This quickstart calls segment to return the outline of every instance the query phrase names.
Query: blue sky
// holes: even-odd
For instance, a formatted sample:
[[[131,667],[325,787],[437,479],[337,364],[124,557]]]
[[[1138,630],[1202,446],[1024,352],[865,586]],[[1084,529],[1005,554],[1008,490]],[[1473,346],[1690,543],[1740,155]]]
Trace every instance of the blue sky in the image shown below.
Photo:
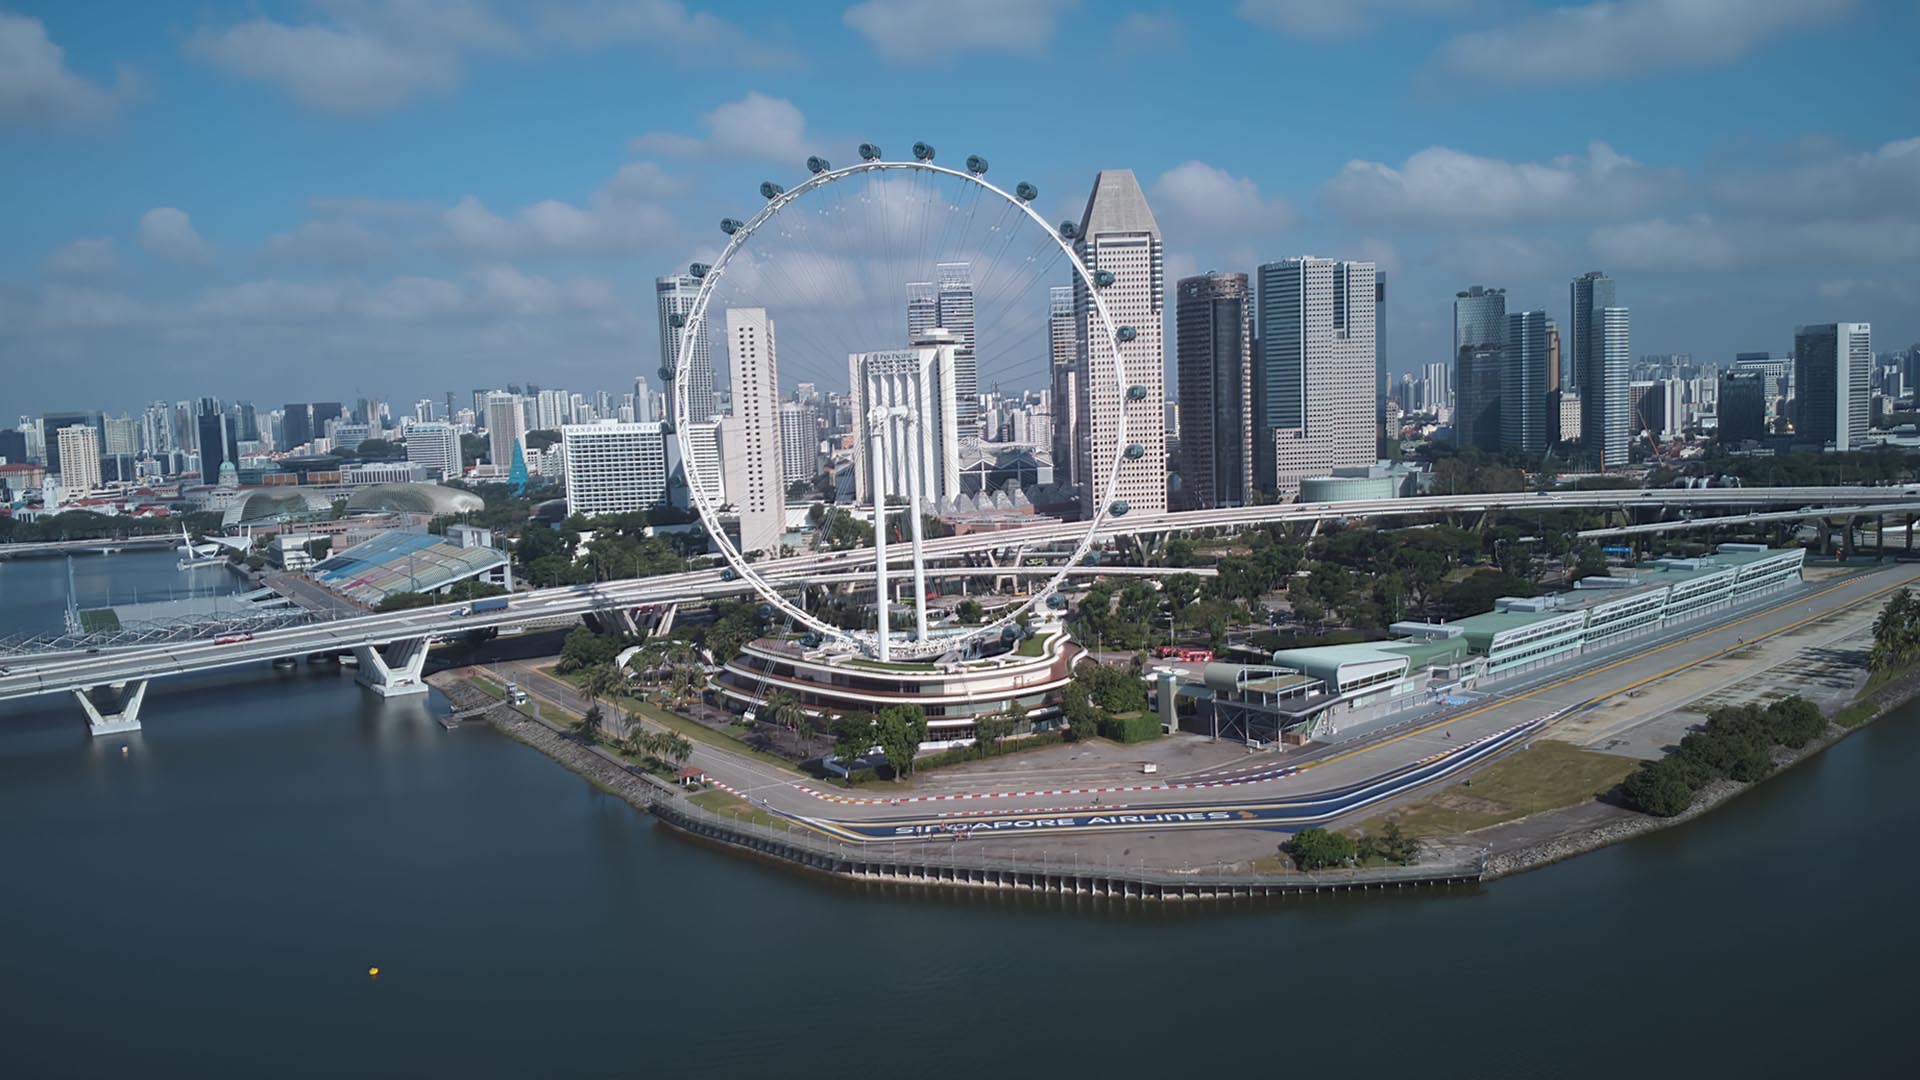
[[[996,178],[1033,180],[1049,219],[1076,216],[1097,168],[1134,168],[1161,222],[1172,276],[1304,253],[1378,260],[1390,276],[1383,368],[1398,372],[1447,357],[1452,291],[1483,281],[1565,319],[1567,279],[1598,267],[1617,276],[1638,352],[1788,350],[1795,322],[1870,320],[1881,351],[1920,341],[1920,5],[1908,0],[1637,0],[1549,5],[1497,0],[1278,0],[1185,4],[988,0],[865,0],[854,5],[601,0],[528,5],[476,1],[39,4],[0,0],[0,357],[0,415],[210,395],[270,402],[376,394],[398,401],[514,381],[617,390],[658,363],[650,280],[715,247],[714,219],[751,213],[760,179],[795,180],[807,152],[847,161],[862,138],[901,151],[915,139],[993,160]]]

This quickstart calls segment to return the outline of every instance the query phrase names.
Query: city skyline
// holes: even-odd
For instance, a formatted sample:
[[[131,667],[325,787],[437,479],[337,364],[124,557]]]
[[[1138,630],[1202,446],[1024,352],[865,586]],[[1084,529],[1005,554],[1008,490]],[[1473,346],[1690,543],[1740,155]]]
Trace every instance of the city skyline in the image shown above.
[[[323,8],[215,6],[176,27],[142,5],[93,21],[55,5],[11,5],[0,32],[37,63],[0,104],[9,150],[39,166],[0,178],[21,214],[0,257],[0,349],[32,360],[0,406],[9,414],[82,407],[129,411],[184,384],[231,400],[314,398],[376,383],[396,402],[540,372],[553,384],[620,386],[660,365],[649,283],[714,250],[711,219],[750,212],[760,178],[791,182],[808,152],[845,159],[861,137],[899,148],[922,136],[1035,181],[1048,219],[1070,218],[1092,172],[1131,167],[1163,220],[1167,283],[1208,270],[1239,273],[1293,252],[1375,262],[1396,284],[1381,317],[1382,371],[1393,376],[1448,357],[1448,299],[1466,280],[1500,281],[1517,309],[1558,311],[1557,289],[1592,265],[1632,281],[1634,337],[1644,348],[1728,359],[1737,351],[1787,352],[1795,324],[1873,322],[1888,346],[1920,338],[1913,291],[1920,140],[1882,84],[1918,20],[1907,5],[1779,4],[1750,19],[1735,5],[1700,5],[1697,24],[1679,26],[1666,3],[1365,16],[1327,35],[1264,4],[1195,12],[1037,4],[1008,30],[987,17],[941,61],[976,69],[982,116],[1014,93],[1031,103],[1066,92],[1061,61],[1075,39],[1126,50],[1144,90],[1065,133],[1043,117],[992,126],[937,106],[939,91],[901,64],[896,34],[854,17],[795,30],[762,5],[704,5],[686,13],[709,37],[667,27],[650,44],[612,33],[592,47],[506,8],[471,7],[472,26],[413,26],[396,14],[340,21]],[[1253,79],[1244,53],[1313,74],[1369,58],[1362,103],[1374,116],[1364,133],[1306,107],[1276,147],[1245,138],[1234,119],[1180,108],[1176,86]],[[523,68],[552,76],[547,95],[626,76],[633,55],[676,51],[683,63],[716,70],[722,78],[649,80],[643,113],[589,114],[565,130],[533,119],[556,98],[508,101],[499,92]],[[1555,73],[1529,60],[1472,73],[1466,58],[1526,31],[1550,41],[1575,16],[1591,19],[1606,58]],[[416,62],[345,79],[318,64],[335,40]],[[310,45],[313,56],[269,70],[246,62],[246,41]],[[101,370],[125,400],[78,402],[65,371]],[[820,71],[863,62],[881,93],[831,88]],[[1734,132],[1713,103],[1737,86],[1750,108]],[[1558,122],[1573,99],[1602,120],[1585,129]],[[213,162],[244,163],[245,187],[209,171]],[[1635,34],[1657,35],[1664,48],[1634,56]]]

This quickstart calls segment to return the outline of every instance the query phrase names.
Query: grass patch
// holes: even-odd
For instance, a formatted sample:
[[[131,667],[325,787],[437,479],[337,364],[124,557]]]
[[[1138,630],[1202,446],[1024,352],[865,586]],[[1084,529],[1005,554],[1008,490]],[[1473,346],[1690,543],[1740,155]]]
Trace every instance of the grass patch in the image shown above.
[[[1869,702],[1857,702],[1833,714],[1832,720],[1840,726],[1849,729],[1858,727],[1873,719],[1879,712],[1878,706]]]
[[[602,710],[618,710],[625,713],[637,713],[652,722],[694,741],[742,755],[798,776],[807,775],[786,759],[751,746],[745,741],[626,694],[616,694],[602,700]],[[541,669],[544,673],[576,686],[583,673],[559,674],[549,667]],[[730,725],[730,729],[744,733],[749,729],[740,725]],[[565,722],[572,726],[577,725],[577,719],[570,718]]]
[[[1046,645],[1054,635],[1049,633],[1037,635],[1024,639],[1015,651],[1017,655],[1024,657],[1036,657],[1041,656]]]
[[[1407,836],[1423,838],[1455,835],[1533,814],[1589,801],[1621,783],[1640,763],[1635,759],[1583,749],[1564,742],[1541,739],[1468,777],[1392,812],[1369,820],[1361,827],[1372,833],[1392,817]]]
[[[723,790],[710,789],[691,796],[688,801],[697,807],[754,824],[783,829],[787,822],[770,814],[739,797]]]
[[[79,614],[80,626],[83,632],[94,633],[116,631],[123,627],[115,611],[110,608],[82,610]]]

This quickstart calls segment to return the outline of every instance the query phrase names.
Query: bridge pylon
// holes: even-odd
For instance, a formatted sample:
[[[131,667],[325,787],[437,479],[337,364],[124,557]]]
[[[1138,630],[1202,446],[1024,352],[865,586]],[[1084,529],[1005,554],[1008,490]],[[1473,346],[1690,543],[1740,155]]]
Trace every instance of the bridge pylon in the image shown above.
[[[117,703],[104,712],[91,696],[96,687],[77,688],[72,692],[81,705],[88,721],[89,733],[94,737],[140,731],[139,711],[148,685],[148,680],[139,680],[133,684],[133,689],[128,693],[126,682],[108,684]]]
[[[382,647],[377,645],[356,646],[353,651],[359,664],[356,682],[384,698],[426,693],[429,689],[422,676],[428,650],[426,637],[396,640]]]

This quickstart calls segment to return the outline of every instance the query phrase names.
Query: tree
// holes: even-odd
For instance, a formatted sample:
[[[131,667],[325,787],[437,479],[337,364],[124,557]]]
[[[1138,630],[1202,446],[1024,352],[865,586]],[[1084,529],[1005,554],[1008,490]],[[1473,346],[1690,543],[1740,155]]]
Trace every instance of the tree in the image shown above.
[[[959,621],[964,624],[976,624],[984,622],[985,616],[984,610],[978,602],[969,598],[963,600],[956,606],[955,613]]]
[[[788,728],[797,733],[804,718],[804,714],[799,699],[790,691],[783,689],[775,689],[768,694],[764,706],[764,718],[774,725]]]
[[[990,748],[1013,732],[1014,722],[1009,714],[996,712],[980,716],[976,721],[976,738],[978,743],[984,747]]]
[[[570,631],[564,640],[557,669],[562,675],[600,665],[611,665],[617,655],[617,648],[612,641],[583,626]]]
[[[579,734],[590,742],[597,741],[601,733],[604,722],[604,715],[598,704],[591,704],[583,716]]]
[[[726,607],[719,618],[707,628],[703,636],[703,641],[714,664],[723,664],[737,656],[747,643],[759,636],[757,609],[753,602],[743,601]]]
[[[1028,706],[1019,700],[1015,700],[1007,712],[1011,732],[1015,734],[1027,734],[1031,729],[1031,723]]]
[[[1405,836],[1396,820],[1390,818],[1379,833],[1364,835],[1358,843],[1359,854],[1363,857],[1372,857],[1400,865],[1408,865],[1417,859],[1421,845],[1419,841]]]
[[[1660,817],[1673,817],[1683,812],[1692,805],[1694,790],[1680,768],[1671,758],[1643,763],[1622,785],[1622,794],[1630,805],[1646,813]]]
[[[582,669],[579,685],[581,692],[590,703],[595,703],[611,694],[621,686],[624,680],[611,662],[593,664]]]
[[[1578,554],[1574,575],[1577,578],[1610,576],[1604,553],[1598,545],[1590,543],[1581,548]]]
[[[870,713],[856,712],[841,715],[832,721],[829,730],[833,740],[833,753],[842,763],[850,767],[852,762],[864,756],[872,750],[877,741],[874,716]]]
[[[1285,847],[1300,869],[1310,871],[1347,864],[1355,858],[1357,850],[1353,841],[1344,835],[1318,827],[1309,827],[1296,834]]]
[[[918,704],[888,706],[879,711],[875,724],[877,739],[896,780],[912,774],[914,758],[926,736],[927,726],[924,711]]]

